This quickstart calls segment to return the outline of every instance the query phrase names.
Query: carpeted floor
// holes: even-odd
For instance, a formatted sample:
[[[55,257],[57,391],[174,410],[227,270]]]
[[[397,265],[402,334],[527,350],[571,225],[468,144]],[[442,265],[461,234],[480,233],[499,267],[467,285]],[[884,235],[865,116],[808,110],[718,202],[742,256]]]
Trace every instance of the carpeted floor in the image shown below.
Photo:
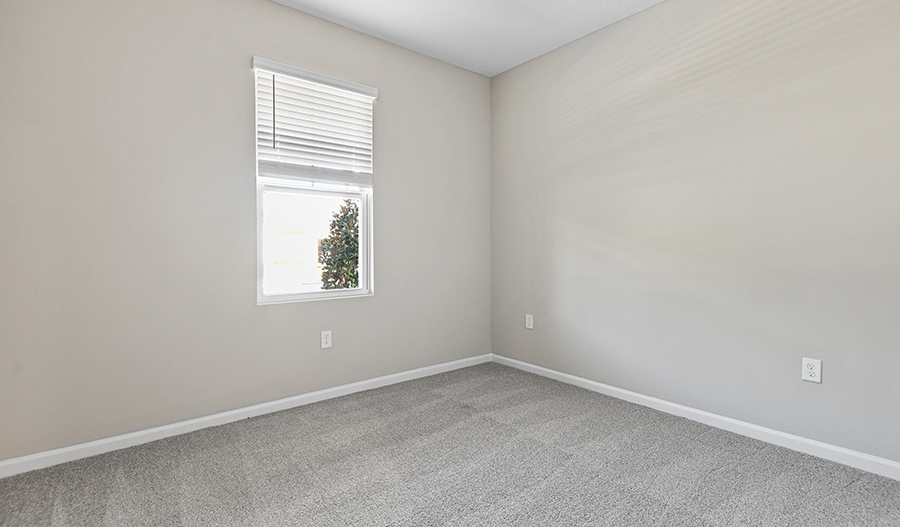
[[[0,480],[0,525],[5,526],[436,526],[790,526],[900,526],[900,482],[760,442],[496,364],[489,363],[201,431]]]

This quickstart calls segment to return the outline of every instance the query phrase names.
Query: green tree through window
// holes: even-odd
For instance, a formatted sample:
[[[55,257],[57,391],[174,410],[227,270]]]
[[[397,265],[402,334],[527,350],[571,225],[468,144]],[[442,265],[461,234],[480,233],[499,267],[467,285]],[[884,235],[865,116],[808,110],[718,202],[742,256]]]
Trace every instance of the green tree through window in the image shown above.
[[[318,261],[323,265],[322,278],[322,289],[342,289],[357,288],[359,284],[359,206],[357,200],[345,199],[339,210],[333,214],[329,236],[322,241]]]

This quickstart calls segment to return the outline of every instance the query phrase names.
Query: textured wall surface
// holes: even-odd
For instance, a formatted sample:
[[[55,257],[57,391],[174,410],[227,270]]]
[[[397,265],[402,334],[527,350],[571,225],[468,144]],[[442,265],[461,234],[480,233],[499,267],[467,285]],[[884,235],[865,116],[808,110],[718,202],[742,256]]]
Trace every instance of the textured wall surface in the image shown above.
[[[493,352],[649,395],[825,442],[900,461],[900,419],[896,419],[900,385],[900,187],[900,5],[896,2],[671,0],[492,79]],[[823,359],[823,385],[800,381],[801,357]],[[534,331],[524,330],[524,313],[535,314]]]
[[[6,0],[0,8],[0,349],[0,460],[490,351],[490,81],[486,78],[323,21],[266,0],[126,2],[88,1],[49,6],[23,0]],[[253,76],[250,62],[255,55],[376,87],[374,211],[375,295],[371,298],[256,306],[256,227]],[[319,331],[333,330],[334,348],[319,350]]]

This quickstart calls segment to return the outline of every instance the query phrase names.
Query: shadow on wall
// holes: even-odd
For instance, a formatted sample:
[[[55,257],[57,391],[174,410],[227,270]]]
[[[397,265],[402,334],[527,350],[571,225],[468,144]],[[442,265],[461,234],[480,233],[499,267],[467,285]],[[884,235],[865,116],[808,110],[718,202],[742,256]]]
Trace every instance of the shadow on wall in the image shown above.
[[[886,368],[874,365],[895,360],[900,344],[900,232],[897,228],[900,162],[897,154],[900,71],[883,69],[900,55],[888,10],[900,11],[900,3],[801,2],[727,3],[701,13],[702,2],[667,11],[685,19],[680,41],[650,38],[662,22],[616,26],[555,52],[553,62],[537,62],[543,85],[526,88],[549,98],[532,116],[515,118],[529,144],[547,146],[539,155],[526,152],[516,159],[533,177],[522,179],[539,205],[527,208],[527,219],[539,227],[529,268],[546,305],[559,363],[590,365],[598,381],[779,429],[814,435],[802,409],[806,404],[820,414],[828,407],[822,439],[838,442],[840,423],[879,422],[890,409],[877,389],[894,385]],[[814,398],[799,382],[800,356],[824,358],[826,383]],[[797,412],[778,412],[788,401],[799,403]],[[880,438],[881,456],[891,443]]]
[[[830,2],[753,3],[731,2],[717,9],[689,14],[677,41],[651,38],[656,27],[632,25],[629,29],[647,32],[648,36],[605,30],[603,45],[613,49],[601,56],[577,42],[566,50],[569,66],[556,77],[550,111],[550,136],[559,139],[553,147],[567,163],[565,171],[578,174],[577,167],[585,163],[593,164],[607,157],[598,153],[628,153],[632,147],[696,125],[716,125],[716,119],[748,105],[764,107],[790,96],[800,96],[811,90],[820,90],[841,82],[866,63],[879,64],[891,48],[885,44],[895,30],[891,17],[878,16],[885,8],[884,2]],[[847,47],[846,41],[868,41],[861,58],[859,46]],[[730,127],[720,127],[716,132],[727,133]],[[768,127],[761,132],[771,134],[778,132]],[[634,46],[634,42],[648,42],[646,46]],[[743,122],[741,128],[754,125],[750,122]],[[872,20],[880,21],[880,25],[873,28]]]

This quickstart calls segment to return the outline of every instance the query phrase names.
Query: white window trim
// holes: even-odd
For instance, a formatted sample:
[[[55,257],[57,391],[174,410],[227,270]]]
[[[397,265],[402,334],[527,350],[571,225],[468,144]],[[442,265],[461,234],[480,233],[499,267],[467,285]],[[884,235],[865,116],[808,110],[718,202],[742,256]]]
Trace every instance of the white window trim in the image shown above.
[[[363,187],[356,189],[320,188],[305,186],[289,180],[276,181],[271,178],[257,178],[257,301],[258,305],[368,296],[374,295],[373,280],[373,256],[371,238],[373,234],[371,215],[371,189]],[[359,220],[359,287],[353,289],[325,290],[313,292],[287,293],[268,295],[263,294],[264,267],[263,262],[263,214],[262,197],[265,190],[293,193],[318,195],[327,194],[331,196],[360,200]],[[314,184],[318,182],[308,182]]]
[[[374,256],[372,244],[374,234],[372,216],[372,174],[329,169],[261,160],[257,153],[257,304],[261,305],[370,296],[374,295]],[[263,235],[264,216],[263,211],[263,193],[266,189],[282,192],[293,192],[359,199],[359,288],[265,295],[263,291],[264,270]],[[331,77],[259,57],[253,57],[253,68],[294,77],[367,96],[374,100],[378,93],[377,89],[360,84]]]

